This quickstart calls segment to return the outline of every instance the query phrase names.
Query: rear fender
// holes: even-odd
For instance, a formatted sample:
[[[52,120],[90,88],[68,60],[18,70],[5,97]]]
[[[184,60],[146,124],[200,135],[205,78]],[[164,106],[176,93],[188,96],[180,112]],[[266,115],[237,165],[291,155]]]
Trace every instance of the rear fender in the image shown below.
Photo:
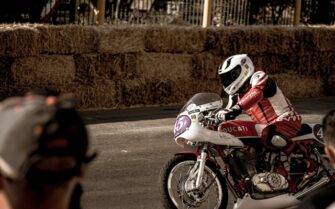
[[[292,138],[292,141],[296,141],[296,142],[300,141],[304,141],[313,140],[318,142],[323,145],[325,144],[323,138],[322,124],[302,124],[302,126],[300,131],[296,136]]]

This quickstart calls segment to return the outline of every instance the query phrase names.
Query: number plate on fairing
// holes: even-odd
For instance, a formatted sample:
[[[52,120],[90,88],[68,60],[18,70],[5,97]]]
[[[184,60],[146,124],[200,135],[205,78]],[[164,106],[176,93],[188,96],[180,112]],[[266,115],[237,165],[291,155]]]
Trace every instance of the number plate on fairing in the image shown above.
[[[191,120],[188,116],[184,115],[182,115],[178,117],[175,124],[174,129],[174,136],[175,138],[183,133],[189,128],[191,124]]]
[[[323,132],[321,124],[318,124],[314,125],[313,129],[313,133],[316,138],[317,139],[322,142],[323,142]]]

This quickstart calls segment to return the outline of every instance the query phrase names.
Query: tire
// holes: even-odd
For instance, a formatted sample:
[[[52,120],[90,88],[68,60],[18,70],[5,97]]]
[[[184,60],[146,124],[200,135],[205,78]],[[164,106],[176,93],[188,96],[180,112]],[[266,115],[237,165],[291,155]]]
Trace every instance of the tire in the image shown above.
[[[202,209],[204,208],[209,209],[226,209],[228,201],[228,192],[226,184],[224,178],[220,172],[216,172],[215,165],[209,161],[207,161],[205,166],[203,178],[203,187],[208,189],[206,191],[198,192],[196,196],[201,200],[197,202],[192,195],[194,192],[188,192],[184,191],[184,187],[186,180],[188,176],[187,172],[193,167],[196,161],[195,156],[185,155],[176,155],[168,161],[165,165],[161,170],[160,175],[160,183],[161,200],[164,208],[169,209],[197,208]]]

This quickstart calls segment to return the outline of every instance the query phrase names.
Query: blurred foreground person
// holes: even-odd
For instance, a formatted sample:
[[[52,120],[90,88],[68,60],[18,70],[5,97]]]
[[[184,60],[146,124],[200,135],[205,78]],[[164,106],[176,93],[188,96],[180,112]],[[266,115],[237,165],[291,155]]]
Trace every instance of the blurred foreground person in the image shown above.
[[[299,209],[335,209],[335,185],[330,185],[330,186],[320,189],[313,193],[309,196],[305,198],[299,207]],[[325,152],[327,155],[331,164],[335,167],[335,110],[331,110],[324,118],[323,121],[323,131],[325,143]]]
[[[0,103],[0,199],[0,208],[21,209],[69,209],[74,189],[81,179],[88,163],[94,158],[94,155],[88,155],[88,135],[84,124],[74,107],[74,101],[71,97],[58,96],[44,96],[31,94],[24,97],[14,97],[6,99]]]

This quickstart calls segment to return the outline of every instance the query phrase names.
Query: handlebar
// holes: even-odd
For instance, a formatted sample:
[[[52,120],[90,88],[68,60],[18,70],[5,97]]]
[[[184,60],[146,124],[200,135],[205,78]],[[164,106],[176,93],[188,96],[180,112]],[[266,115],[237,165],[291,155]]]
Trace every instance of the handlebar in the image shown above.
[[[208,115],[204,117],[207,124],[211,126],[217,127],[221,121],[218,121],[215,116],[215,114],[210,114],[212,115]]]
[[[204,116],[206,122],[212,124],[210,125],[218,126],[220,123],[225,122],[229,120],[234,120],[232,119],[227,119],[223,121],[222,120],[218,120],[216,116],[216,113],[220,111],[221,110],[220,108],[216,110],[209,113],[208,115]]]

